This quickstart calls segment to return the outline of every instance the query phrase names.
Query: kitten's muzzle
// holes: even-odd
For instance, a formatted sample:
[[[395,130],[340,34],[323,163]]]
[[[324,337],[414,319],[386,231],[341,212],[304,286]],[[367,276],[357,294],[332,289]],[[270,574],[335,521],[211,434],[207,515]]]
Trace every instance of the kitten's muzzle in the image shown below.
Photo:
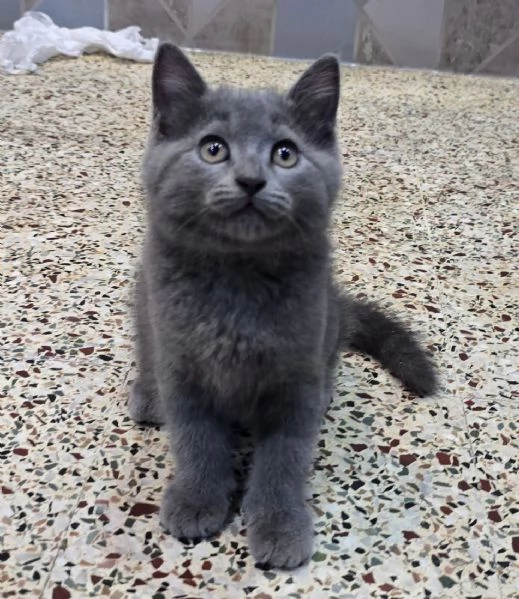
[[[246,193],[241,195],[237,195],[226,193],[218,193],[211,196],[208,204],[212,213],[220,217],[231,218],[248,216],[258,218],[274,221],[286,216],[291,211],[292,205],[290,196],[278,193],[261,193],[260,184],[262,190],[266,184],[263,180],[256,180],[256,182],[247,182],[251,193]],[[254,188],[260,190],[253,193]]]

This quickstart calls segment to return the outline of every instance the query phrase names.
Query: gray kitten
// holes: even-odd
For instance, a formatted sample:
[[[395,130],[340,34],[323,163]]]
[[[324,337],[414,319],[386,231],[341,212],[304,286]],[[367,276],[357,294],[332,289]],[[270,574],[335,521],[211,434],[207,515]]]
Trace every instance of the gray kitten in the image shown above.
[[[412,391],[422,395],[434,392],[437,380],[432,364],[409,330],[374,306],[338,293],[333,283],[328,236],[331,209],[340,187],[341,163],[334,134],[340,87],[338,62],[330,55],[316,61],[285,96],[268,90],[210,89],[183,53],[177,47],[164,43],[157,52],[152,79],[154,119],[142,175],[147,192],[148,228],[137,285],[136,311],[139,376],[130,395],[129,408],[135,421],[169,425],[176,470],[162,501],[161,522],[174,536],[189,539],[211,536],[225,526],[236,484],[231,457],[232,445],[231,424],[250,427],[254,444],[254,458],[242,506],[252,555],[258,564],[284,568],[295,568],[311,557],[313,533],[312,520],[303,495],[322,416],[331,397],[335,366],[340,349],[352,347],[376,357]]]

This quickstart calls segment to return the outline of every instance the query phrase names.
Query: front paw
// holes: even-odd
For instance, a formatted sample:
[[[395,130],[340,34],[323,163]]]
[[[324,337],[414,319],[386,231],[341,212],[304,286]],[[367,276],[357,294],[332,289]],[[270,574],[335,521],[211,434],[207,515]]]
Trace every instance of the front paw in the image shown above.
[[[174,536],[181,539],[189,539],[194,540],[210,536],[220,531],[224,526],[230,507],[230,494],[220,489],[191,491],[181,486],[177,486],[174,480],[167,489],[163,497],[161,508],[160,520],[163,526]]]
[[[304,503],[287,509],[279,509],[252,511],[245,512],[245,517],[248,524],[248,537],[250,550],[258,567],[267,568],[293,569],[299,567],[311,558],[313,543],[313,523],[309,512]]]

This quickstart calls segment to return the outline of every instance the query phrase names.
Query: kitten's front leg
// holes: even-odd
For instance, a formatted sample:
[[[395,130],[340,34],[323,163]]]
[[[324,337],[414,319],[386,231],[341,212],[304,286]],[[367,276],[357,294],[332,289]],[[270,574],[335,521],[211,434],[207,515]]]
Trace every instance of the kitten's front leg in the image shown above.
[[[176,470],[173,478],[163,497],[161,509],[161,522],[170,533],[179,538],[197,539],[209,536],[222,529],[229,512],[232,494],[235,489],[235,480],[233,475],[227,426],[218,420],[193,389],[177,388],[175,393],[165,402],[171,427],[171,444],[176,462]]]
[[[262,403],[263,413],[257,429],[257,442],[254,462],[243,506],[244,517],[247,523],[250,550],[258,565],[282,568],[295,568],[307,561],[311,556],[313,543],[313,526],[311,516],[304,498],[306,481],[312,462],[313,446],[318,429],[323,399],[323,386],[321,382],[314,384],[302,384],[280,389],[266,397]]]

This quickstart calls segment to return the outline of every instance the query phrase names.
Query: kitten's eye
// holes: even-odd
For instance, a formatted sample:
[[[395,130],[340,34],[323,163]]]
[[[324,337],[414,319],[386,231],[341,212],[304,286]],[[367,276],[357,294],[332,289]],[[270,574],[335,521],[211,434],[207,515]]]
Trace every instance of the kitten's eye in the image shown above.
[[[229,158],[229,148],[224,140],[215,136],[205,137],[201,142],[199,150],[201,158],[206,162],[214,164],[222,162]]]
[[[271,157],[272,162],[278,166],[285,168],[292,168],[297,164],[299,157],[298,149],[292,142],[284,140],[274,145]]]

